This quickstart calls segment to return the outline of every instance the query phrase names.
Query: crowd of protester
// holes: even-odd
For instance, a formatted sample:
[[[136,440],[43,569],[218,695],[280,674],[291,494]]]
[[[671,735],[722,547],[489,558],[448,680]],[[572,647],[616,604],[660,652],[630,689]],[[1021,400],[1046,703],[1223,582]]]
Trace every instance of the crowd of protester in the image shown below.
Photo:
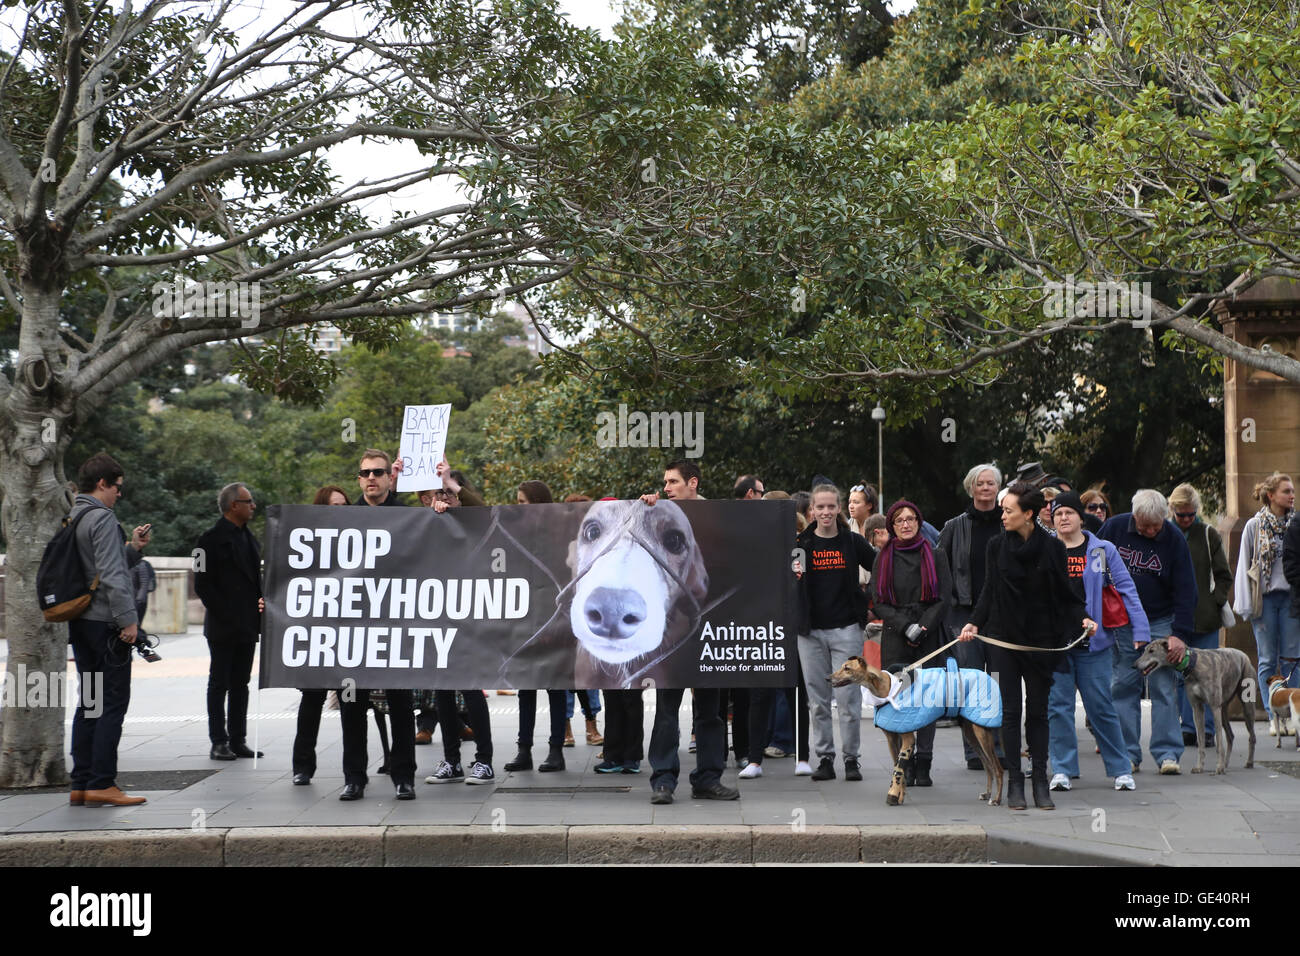
[[[1293,521],[1295,492],[1290,476],[1274,473],[1254,489],[1261,508],[1245,525],[1235,575],[1218,531],[1203,521],[1197,489],[1182,483],[1167,498],[1154,488],[1136,491],[1129,512],[1116,514],[1101,487],[1076,492],[1069,481],[1026,465],[1008,482],[994,463],[971,467],[963,481],[969,505],[938,528],[906,497],[884,507],[875,488],[863,480],[843,492],[824,476],[815,476],[808,491],[768,490],[756,474],[736,478],[731,495],[738,500],[792,500],[795,508],[796,582],[799,620],[795,687],[692,690],[690,751],[697,756],[690,788],[695,799],[734,800],[740,792],[721,781],[730,754],[743,781],[762,777],[765,759],[794,759],[794,773],[818,781],[835,779],[837,756],[846,781],[861,780],[861,697],[858,687],[832,688],[828,677],[850,657],[875,653],[883,670],[946,666],[946,659],[998,675],[1003,716],[996,754],[1008,775],[1008,807],[1025,808],[1025,756],[1035,806],[1052,809],[1051,791],[1070,790],[1080,774],[1076,702],[1080,697],[1095,748],[1116,790],[1134,790],[1144,761],[1140,703],[1144,689],[1152,704],[1147,752],[1159,774],[1179,775],[1184,747],[1194,743],[1194,721],[1179,672],[1188,648],[1215,648],[1233,610],[1255,630],[1260,688],[1275,674],[1300,687],[1300,522]],[[388,773],[401,800],[416,797],[416,748],[441,735],[442,757],[425,783],[491,784],[497,779],[486,691],[387,689],[342,695],[344,800],[362,799],[368,780],[366,712],[375,710]],[[246,485],[233,483],[218,493],[219,521],[199,542],[208,564],[196,573],[212,660],[207,697],[213,760],[260,756],[245,745],[247,692],[261,600],[255,570],[260,551],[246,526],[256,506]],[[566,773],[575,702],[584,713],[587,745],[602,747],[594,768],[599,774],[639,774],[648,755],[653,803],[671,804],[679,773],[681,689],[657,689],[655,720],[647,748],[643,691],[547,688],[546,757],[533,763],[538,690],[519,691],[515,757],[502,768],[509,773]],[[110,729],[92,744],[88,718],[78,708],[73,737],[73,803],[88,790],[109,802],[134,803],[114,784],[116,739]],[[381,449],[362,453],[355,501],[339,485],[320,488],[312,503],[323,506],[403,506],[394,484],[400,467]],[[293,784],[309,785],[316,770],[316,741],[328,689],[303,689],[292,756]],[[437,468],[443,487],[418,491],[418,503],[437,512],[486,504],[469,480],[444,462]],[[121,468],[97,455],[78,479],[88,506],[111,508],[121,488]],[[682,458],[665,467],[662,494],[675,501],[702,497],[699,465]],[[933,787],[936,722],[918,732],[907,785]],[[1144,677],[1132,667],[1144,644],[1167,637],[1169,665]],[[552,504],[558,497],[544,482],[529,479],[514,492],[517,504]],[[134,638],[129,603],[99,616]],[[118,574],[120,554],[88,538],[85,547]],[[77,657],[79,671],[96,668],[88,649]],[[966,767],[983,769],[977,753],[965,745]],[[1212,746],[1216,714],[1205,714],[1207,745]],[[473,742],[473,762],[462,765],[462,743]],[[660,497],[654,491],[641,497],[648,508]],[[575,492],[565,502],[593,500]]]

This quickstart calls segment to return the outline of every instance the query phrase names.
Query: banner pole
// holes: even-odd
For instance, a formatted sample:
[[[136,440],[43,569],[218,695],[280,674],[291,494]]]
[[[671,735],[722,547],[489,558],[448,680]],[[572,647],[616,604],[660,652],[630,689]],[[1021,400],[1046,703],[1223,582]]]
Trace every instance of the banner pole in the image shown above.
[[[257,770],[258,760],[258,756],[260,752],[260,729],[261,709],[260,704],[261,682],[259,679],[259,685],[256,692],[256,710],[254,716],[254,727],[253,768]]]

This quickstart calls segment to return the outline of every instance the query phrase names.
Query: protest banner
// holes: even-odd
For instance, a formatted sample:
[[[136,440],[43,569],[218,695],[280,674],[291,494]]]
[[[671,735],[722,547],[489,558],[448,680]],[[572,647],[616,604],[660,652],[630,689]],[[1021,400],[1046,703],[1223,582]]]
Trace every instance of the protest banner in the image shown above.
[[[797,658],[796,580],[791,571],[794,528],[793,502],[659,501],[652,506],[636,500],[450,509],[441,515],[431,509],[274,506],[268,509],[261,685],[275,687],[331,688],[351,678],[356,688],[583,688],[792,686]]]
[[[435,470],[444,456],[451,404],[435,405],[407,405],[404,410],[398,458],[402,461],[402,470],[398,477],[396,491],[403,492],[442,488],[442,480]]]

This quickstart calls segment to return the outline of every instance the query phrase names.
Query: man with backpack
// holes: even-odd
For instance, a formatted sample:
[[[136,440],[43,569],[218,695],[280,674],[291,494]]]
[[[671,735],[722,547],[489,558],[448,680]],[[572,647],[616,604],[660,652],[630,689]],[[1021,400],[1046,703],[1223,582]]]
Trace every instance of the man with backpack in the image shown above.
[[[112,510],[123,495],[123,469],[110,455],[101,452],[86,460],[77,471],[77,494],[68,522],[76,522],[75,541],[87,583],[95,588],[85,613],[69,621],[69,634],[81,690],[73,721],[71,746],[73,760],[70,801],[72,806],[132,806],[145,803],[145,798],[126,795],[116,784],[117,749],[130,696],[132,646],[137,638],[138,620],[129,567],[138,563],[150,537],[150,524],[135,528],[128,548]]]

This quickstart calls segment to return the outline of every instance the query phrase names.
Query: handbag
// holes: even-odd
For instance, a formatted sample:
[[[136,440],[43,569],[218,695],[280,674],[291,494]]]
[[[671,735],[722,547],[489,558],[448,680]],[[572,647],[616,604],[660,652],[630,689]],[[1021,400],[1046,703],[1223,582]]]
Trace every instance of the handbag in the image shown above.
[[[1123,598],[1113,584],[1106,559],[1104,550],[1102,550],[1103,571],[1107,580],[1102,589],[1102,627],[1107,630],[1128,625],[1130,620]]]
[[[1105,629],[1112,629],[1130,624],[1130,619],[1122,597],[1112,583],[1107,583],[1102,590],[1102,624]]]
[[[1236,619],[1229,600],[1218,607],[1222,627],[1227,628],[1235,627]],[[1205,532],[1207,555],[1210,559],[1210,572],[1209,589],[1213,594],[1215,583],[1208,525],[1205,525]]]

